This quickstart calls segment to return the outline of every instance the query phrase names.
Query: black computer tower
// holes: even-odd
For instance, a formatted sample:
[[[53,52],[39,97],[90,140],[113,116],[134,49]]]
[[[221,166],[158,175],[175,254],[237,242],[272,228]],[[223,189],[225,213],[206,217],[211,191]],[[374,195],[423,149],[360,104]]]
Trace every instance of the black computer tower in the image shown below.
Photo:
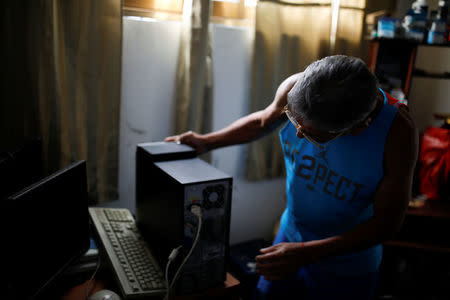
[[[197,230],[198,220],[190,210],[192,205],[196,204],[202,206],[202,228],[198,244],[183,269],[181,276],[178,280],[176,291],[184,293],[201,290],[222,284],[226,278],[226,271],[225,264],[229,249],[229,236],[232,186],[232,177],[219,170],[195,156],[193,149],[187,146],[173,143],[147,143],[137,145],[136,162],[136,220],[139,227],[162,267],[166,265],[168,257],[172,249],[182,245],[183,254],[180,259],[186,255],[190,249]],[[172,268],[176,270],[181,260],[177,260]]]

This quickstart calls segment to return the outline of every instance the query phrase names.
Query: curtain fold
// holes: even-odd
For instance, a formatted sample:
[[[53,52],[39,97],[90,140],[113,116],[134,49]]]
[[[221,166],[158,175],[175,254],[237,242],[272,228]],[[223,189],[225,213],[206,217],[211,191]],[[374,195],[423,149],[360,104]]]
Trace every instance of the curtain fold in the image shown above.
[[[256,9],[254,55],[252,65],[250,111],[262,110],[272,102],[277,88],[285,78],[295,73],[303,71],[305,67],[314,61],[323,57],[334,54],[343,54],[357,56],[361,55],[361,46],[365,1],[359,0],[336,1],[324,0],[317,1],[307,0],[286,0],[282,1],[259,1]],[[250,144],[246,168],[246,175],[249,180],[259,180],[277,177],[284,175],[284,163],[277,131],[263,138]]]
[[[211,2],[207,0],[185,0],[183,11],[183,24],[176,82],[175,105],[175,135],[188,130],[191,130],[203,133],[211,131],[212,126],[212,116],[213,94],[212,90],[213,86],[211,42],[209,22],[211,9]]]
[[[17,62],[24,59],[29,63],[21,72],[30,78],[30,84],[24,87],[30,91],[29,103],[36,103],[37,134],[42,136],[45,167],[47,173],[51,173],[77,160],[83,159],[87,161],[87,171],[90,202],[96,202],[117,199],[118,155],[119,121],[121,70],[121,2],[113,0],[85,1],[66,0],[27,0],[14,7],[15,16],[21,15],[26,21],[27,27],[16,34],[23,34],[26,38],[24,45],[28,50],[25,57],[17,56],[13,58]],[[10,28],[14,32],[18,28]],[[12,103],[16,99],[9,99]]]
[[[53,42],[54,68],[56,99],[58,109],[52,117],[60,119],[60,132],[55,138],[59,144],[60,150],[59,167],[64,166],[77,159],[86,159],[88,171],[89,193],[91,200],[100,202],[117,199],[118,153],[120,95],[121,47],[121,7],[119,1],[107,0],[86,2],[54,0],[52,12],[53,16],[52,26]],[[41,126],[44,137],[51,138],[52,132],[50,128]],[[42,105],[39,113],[47,113],[49,106]],[[40,76],[49,67],[44,63],[44,68],[39,68]]]

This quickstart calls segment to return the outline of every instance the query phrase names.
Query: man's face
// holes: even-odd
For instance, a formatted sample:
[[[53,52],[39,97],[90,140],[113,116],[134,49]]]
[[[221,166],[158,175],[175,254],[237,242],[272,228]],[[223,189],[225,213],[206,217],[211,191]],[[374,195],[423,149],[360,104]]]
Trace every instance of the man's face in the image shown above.
[[[287,104],[285,107],[285,112],[290,121],[294,125],[297,130],[297,137],[301,138],[305,138],[314,145],[320,148],[324,147],[321,144],[329,142],[337,138],[346,132],[337,133],[327,132],[321,130],[315,129],[311,126],[301,122],[298,117],[294,116],[291,112]]]
[[[298,131],[297,132],[297,137],[299,138],[303,138],[306,136],[305,135],[317,142],[320,143],[326,143],[334,139],[338,136],[343,135],[340,133],[332,133],[319,130],[315,129],[312,127],[305,124],[301,125],[303,134]],[[301,124],[303,123],[298,122]]]
[[[384,96],[378,91],[377,98],[377,104],[373,110],[365,120],[355,125],[351,128],[340,132],[332,132],[321,130],[302,119],[294,115],[288,103],[285,108],[285,112],[292,124],[296,127],[297,131],[297,138],[305,138],[313,144],[321,148],[321,144],[327,143],[337,138],[342,135],[350,134],[355,135],[360,133],[369,126],[373,119],[375,118],[381,107],[384,99]],[[291,95],[288,94],[288,100]]]

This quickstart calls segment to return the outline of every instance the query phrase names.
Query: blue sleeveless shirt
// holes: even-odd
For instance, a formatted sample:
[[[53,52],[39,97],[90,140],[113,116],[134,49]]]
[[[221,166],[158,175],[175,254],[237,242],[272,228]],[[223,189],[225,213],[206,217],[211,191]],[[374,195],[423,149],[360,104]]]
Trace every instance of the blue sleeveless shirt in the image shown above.
[[[385,145],[385,141],[398,108],[389,104],[385,93],[382,91],[384,98],[384,105],[370,126],[361,133],[355,136],[349,135],[342,136],[325,145],[323,149],[319,149],[304,138],[298,138],[296,129],[289,121],[279,133],[284,155],[286,170],[286,182],[287,206],[281,218],[280,227],[289,241],[294,242],[317,240],[341,234],[351,229],[360,223],[366,221],[373,216],[373,202],[376,189],[383,176],[383,157]],[[318,269],[337,274],[354,275],[377,271],[381,262],[382,254],[382,245],[377,245],[373,247],[346,255],[328,258],[315,264]]]

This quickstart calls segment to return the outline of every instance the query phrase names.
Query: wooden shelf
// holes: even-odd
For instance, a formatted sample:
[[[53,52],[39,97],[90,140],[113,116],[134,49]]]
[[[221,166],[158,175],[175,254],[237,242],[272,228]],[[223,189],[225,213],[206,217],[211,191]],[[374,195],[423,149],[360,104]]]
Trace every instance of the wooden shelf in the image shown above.
[[[438,47],[450,47],[450,43],[442,44],[434,44],[422,43],[417,44],[420,46]]]
[[[402,43],[406,44],[405,43],[418,46],[440,47],[450,47],[450,43],[448,42],[444,44],[430,44],[423,42],[418,42],[414,40],[409,39],[395,38],[377,38],[375,39],[369,39],[369,41],[380,42]]]
[[[367,64],[369,68],[378,78],[381,84],[386,83],[390,84],[388,79],[392,77],[400,79],[401,83],[400,87],[401,87],[406,98],[408,98],[414,63],[417,50],[417,42],[408,40],[394,39],[372,39],[369,45],[369,53],[367,61]]]
[[[414,69],[413,72],[413,76],[416,77],[432,78],[439,79],[450,79],[450,73],[446,72],[447,73],[433,73],[427,72],[423,70],[419,69]]]
[[[378,38],[379,39],[372,39],[369,44],[369,54],[367,60],[367,64],[369,68],[378,78],[381,83],[387,86],[394,85],[401,87],[407,99],[409,99],[409,93],[412,80],[412,77],[422,77],[447,80],[450,79],[450,75],[445,68],[437,68],[435,73],[429,70],[426,71],[418,66],[429,66],[421,64],[415,66],[418,47],[450,47],[450,43],[442,45],[420,43],[414,40]],[[408,208],[402,227],[394,240],[385,243],[386,246],[404,248],[427,250],[431,252],[442,253],[450,253],[450,241],[447,237],[446,233],[450,232],[450,198],[449,201],[425,201],[422,207],[412,207]]]
[[[430,217],[437,218],[441,218],[450,219],[450,202],[446,201],[432,200],[425,202],[424,206],[416,208],[408,208],[407,215],[418,216]]]
[[[438,79],[448,79],[446,80],[450,79],[450,76],[442,75],[434,75],[418,74],[413,74],[413,77],[429,78]]]

